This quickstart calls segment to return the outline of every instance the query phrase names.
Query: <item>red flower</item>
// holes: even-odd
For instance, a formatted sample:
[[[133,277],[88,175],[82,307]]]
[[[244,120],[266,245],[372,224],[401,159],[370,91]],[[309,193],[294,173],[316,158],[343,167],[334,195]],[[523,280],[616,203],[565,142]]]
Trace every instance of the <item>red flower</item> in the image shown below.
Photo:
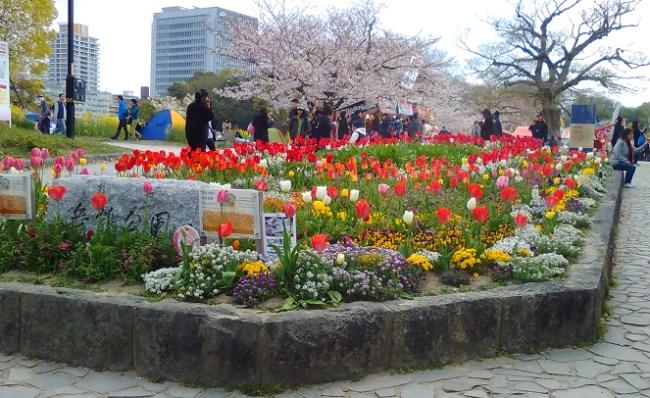
[[[52,186],[48,187],[48,197],[56,201],[58,201],[62,200],[65,194],[66,190],[65,186],[61,185],[56,185],[58,186]]]
[[[518,196],[518,192],[515,188],[511,187],[505,187],[505,188],[501,190],[500,197],[501,201],[511,201],[517,198]]]
[[[576,181],[574,179],[570,178],[566,178],[565,183],[566,186],[570,189],[575,189],[577,185]]]
[[[325,234],[316,234],[312,236],[311,240],[312,248],[317,251],[320,252],[324,250],[327,246],[329,242],[328,241],[328,236]]]
[[[438,193],[441,191],[442,187],[442,186],[438,180],[433,180],[427,189],[427,191],[429,191],[434,193]]]
[[[475,199],[480,200],[483,196],[483,192],[479,184],[474,183],[470,183],[468,186],[468,190],[469,194],[470,197],[474,197]]]
[[[355,208],[357,216],[367,221],[370,216],[371,211],[371,207],[369,203],[364,199],[361,199],[356,203]]]
[[[233,226],[231,221],[227,221],[225,222],[220,224],[218,232],[220,237],[222,239],[232,234],[233,230]]]
[[[486,222],[489,218],[489,211],[487,207],[485,206],[476,206],[472,211],[472,213],[474,217],[478,222],[482,224]]]
[[[296,213],[296,208],[294,204],[288,203],[283,206],[283,211],[286,217],[288,218],[292,218]]]
[[[88,230],[86,234],[86,239],[87,241],[91,240],[94,235],[94,230],[90,229],[92,230]]]
[[[517,213],[514,220],[517,227],[521,228],[525,226],[528,222],[529,221],[527,216],[525,214],[521,213]]]
[[[91,198],[91,203],[92,205],[96,210],[100,211],[104,209],[107,203],[108,199],[106,195],[104,193],[100,192],[96,192]]]
[[[436,215],[437,220],[442,224],[445,224],[450,221],[450,220],[452,216],[452,212],[449,208],[442,207],[437,210]]]
[[[559,203],[559,199],[555,196],[549,196],[545,198],[545,201],[548,208],[551,208],[555,206]]]
[[[564,198],[564,191],[560,189],[559,189],[555,191],[553,195],[554,196],[560,201]]]
[[[259,191],[267,191],[268,189],[268,182],[265,180],[261,179],[254,182],[254,188]]]
[[[400,182],[395,185],[393,190],[395,195],[400,197],[405,195],[407,191],[406,184],[405,180],[401,180]]]

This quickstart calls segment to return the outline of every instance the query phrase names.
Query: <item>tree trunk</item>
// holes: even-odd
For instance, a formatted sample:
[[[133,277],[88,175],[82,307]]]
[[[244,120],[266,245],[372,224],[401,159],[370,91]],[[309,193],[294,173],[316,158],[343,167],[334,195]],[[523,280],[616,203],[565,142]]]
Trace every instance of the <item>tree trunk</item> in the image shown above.
[[[544,118],[548,126],[549,133],[549,137],[552,136],[559,140],[561,136],[561,128],[560,113],[558,108],[553,101],[549,98],[545,96],[542,100],[542,103]]]

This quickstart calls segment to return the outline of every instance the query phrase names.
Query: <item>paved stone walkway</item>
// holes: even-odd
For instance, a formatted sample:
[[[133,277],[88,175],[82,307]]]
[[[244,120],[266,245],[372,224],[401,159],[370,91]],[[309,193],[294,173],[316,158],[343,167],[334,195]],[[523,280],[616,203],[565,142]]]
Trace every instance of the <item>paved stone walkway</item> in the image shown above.
[[[650,397],[650,301],[646,298],[650,292],[650,232],[647,226],[650,221],[650,207],[646,203],[650,190],[650,163],[644,163],[635,176],[636,188],[625,190],[615,258],[616,263],[615,272],[617,284],[612,290],[609,304],[612,311],[604,341],[588,348],[571,348],[551,350],[532,355],[518,355],[465,363],[459,366],[449,366],[441,369],[403,374],[382,374],[372,375],[358,381],[349,381],[309,387],[276,395],[281,398],[344,397],[348,398],[395,397],[407,398],[482,397],[541,397],[564,398]],[[170,383],[154,383],[131,374],[103,373],[20,357],[0,355],[0,398],[93,397],[228,398],[243,397],[243,393],[217,389],[192,388]]]

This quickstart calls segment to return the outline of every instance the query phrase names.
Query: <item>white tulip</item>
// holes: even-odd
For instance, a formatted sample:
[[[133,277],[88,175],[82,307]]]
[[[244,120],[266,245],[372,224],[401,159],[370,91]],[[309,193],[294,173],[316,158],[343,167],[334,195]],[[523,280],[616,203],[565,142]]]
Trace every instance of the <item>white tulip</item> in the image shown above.
[[[325,205],[329,205],[330,204],[332,199],[329,195],[325,195],[325,196],[322,200]]]
[[[345,261],[345,255],[343,253],[339,253],[336,258],[336,262],[338,265],[342,265]]]
[[[472,211],[477,206],[477,202],[476,198],[472,197],[467,201],[467,202],[466,206],[469,211]]]
[[[327,194],[327,190],[326,186],[317,186],[316,193],[316,197],[317,199],[322,201]]]
[[[581,152],[583,151],[583,147],[578,147],[578,151]]]
[[[349,195],[349,199],[354,203],[356,203],[359,199],[360,191],[356,189],[351,189]]]
[[[267,160],[265,159],[261,159],[259,163],[260,167],[265,168],[267,168],[268,164]]]
[[[563,166],[562,163],[557,163],[555,167],[557,171],[561,171],[563,170]]]
[[[280,188],[281,191],[286,193],[290,192],[292,188],[292,184],[290,180],[283,180],[279,182]]]
[[[402,219],[406,225],[412,225],[412,224],[414,220],[414,213],[411,211],[408,210],[404,212]]]
[[[601,158],[597,157],[599,158],[595,158],[594,161],[595,165],[598,166],[601,164]]]
[[[515,178],[516,183],[517,182],[521,182],[523,181],[523,177],[519,175],[518,174]]]
[[[303,192],[302,194],[302,198],[305,203],[311,203],[312,201],[312,197],[311,192]]]

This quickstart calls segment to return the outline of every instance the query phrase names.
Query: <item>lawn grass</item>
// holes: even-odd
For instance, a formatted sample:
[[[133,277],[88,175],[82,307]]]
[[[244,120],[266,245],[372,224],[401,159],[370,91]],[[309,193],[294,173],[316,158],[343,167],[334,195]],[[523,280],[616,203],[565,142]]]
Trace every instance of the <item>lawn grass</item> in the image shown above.
[[[47,148],[52,156],[64,155],[68,155],[76,149],[83,148],[89,155],[96,154],[118,154],[124,152],[119,148],[101,143],[101,137],[93,137],[79,136],[74,139],[70,139],[62,135],[44,135],[35,130],[26,129],[13,127],[9,129],[8,125],[0,124],[0,157],[8,155],[18,157],[28,157],[32,148],[36,147],[43,148]]]

